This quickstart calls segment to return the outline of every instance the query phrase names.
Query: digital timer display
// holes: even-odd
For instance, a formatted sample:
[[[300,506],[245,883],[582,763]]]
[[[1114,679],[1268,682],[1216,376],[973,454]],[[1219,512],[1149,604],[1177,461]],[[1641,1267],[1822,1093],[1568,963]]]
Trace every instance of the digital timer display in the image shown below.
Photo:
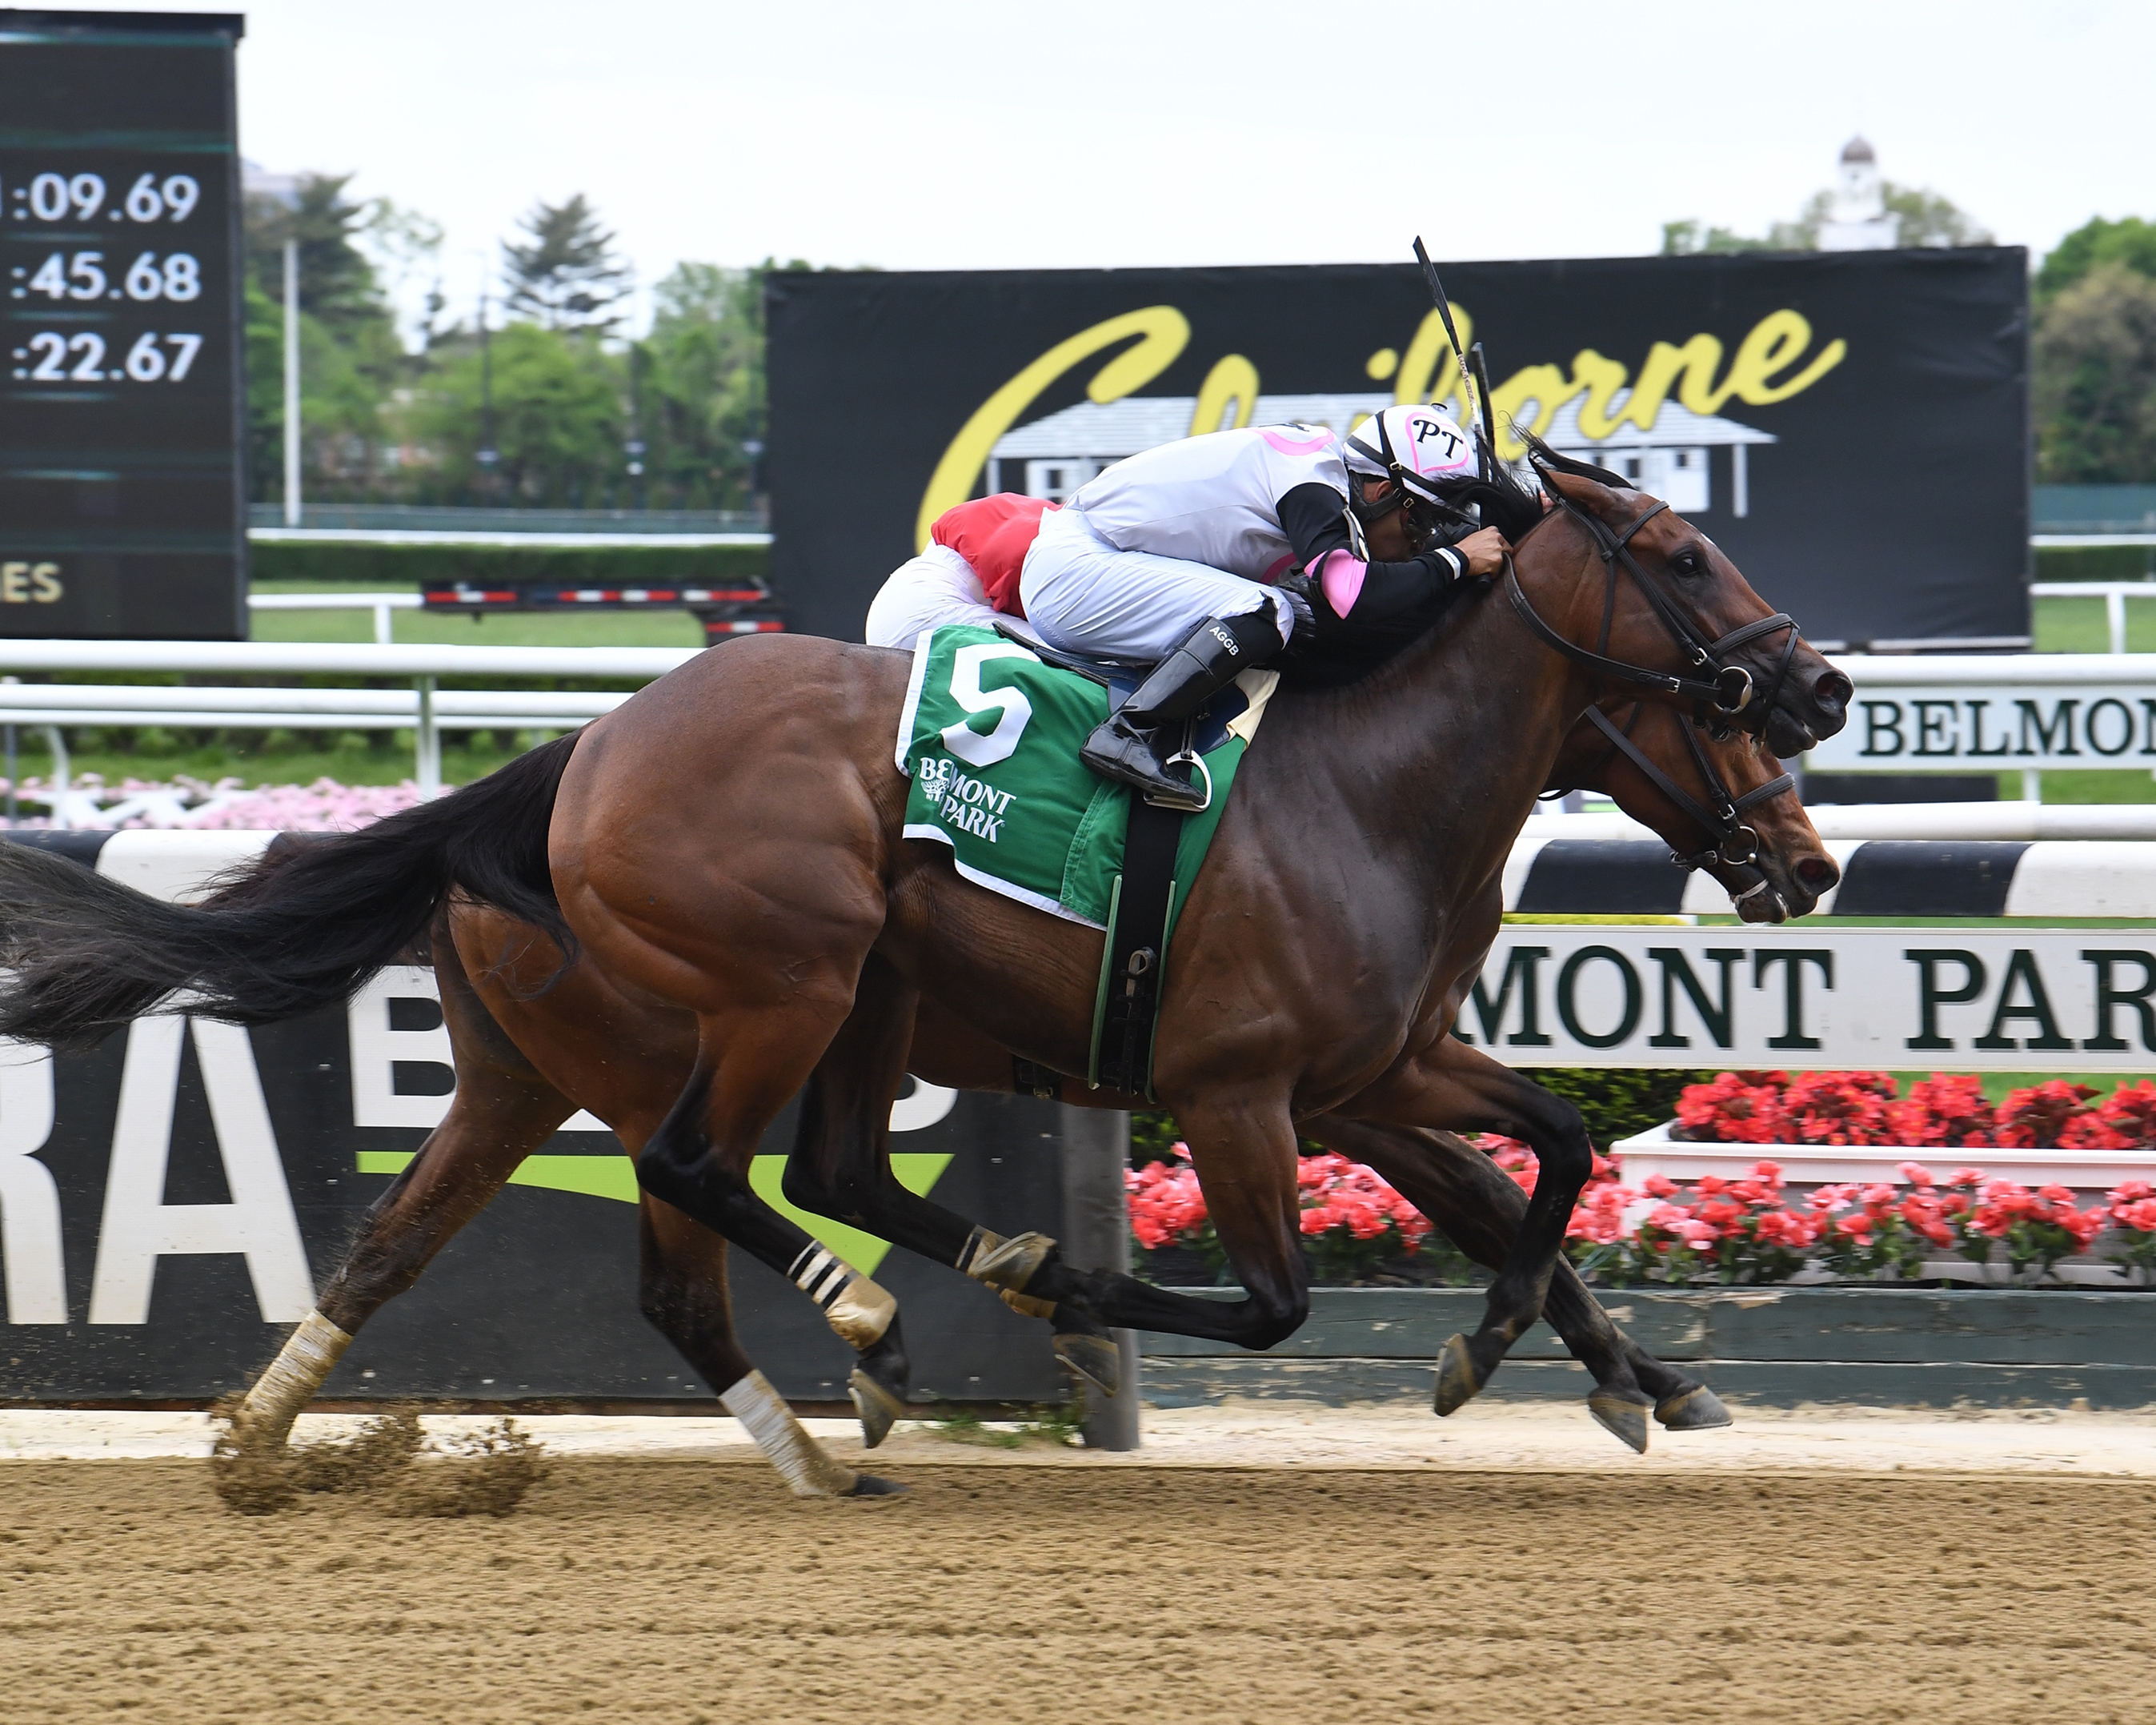
[[[238,16],[0,11],[0,306],[8,331],[0,375],[0,572],[23,566],[13,582],[0,573],[0,636],[234,639],[246,635],[242,285],[234,89]]]

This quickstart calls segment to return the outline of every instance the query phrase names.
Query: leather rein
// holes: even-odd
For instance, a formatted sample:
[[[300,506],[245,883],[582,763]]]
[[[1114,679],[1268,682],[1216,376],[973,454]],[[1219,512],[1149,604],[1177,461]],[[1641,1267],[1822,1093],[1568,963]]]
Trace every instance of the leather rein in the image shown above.
[[[1721,656],[1776,630],[1786,631],[1785,646],[1758,711],[1770,716],[1793,659],[1800,633],[1790,615],[1778,612],[1712,640],[1647,578],[1630,549],[1630,539],[1670,505],[1659,501],[1620,533],[1553,487],[1556,505],[1587,530],[1605,567],[1605,604],[1596,649],[1590,651],[1558,632],[1536,611],[1521,585],[1512,558],[1506,564],[1506,591],[1515,612],[1547,644],[1594,673],[1596,700],[1584,715],[1609,738],[1609,746],[1584,777],[1592,778],[1614,753],[1621,752],[1667,798],[1700,826],[1713,842],[1689,856],[1672,850],[1671,861],[1689,872],[1718,862],[1731,868],[1757,865],[1758,834],[1742,818],[1748,809],[1794,789],[1794,777],[1788,773],[1740,796],[1731,793],[1694,732],[1705,728],[1717,742],[1731,736],[1737,716],[1753,702],[1756,691],[1748,670],[1721,663]],[[1630,734],[1645,705],[1638,701],[1621,730],[1600,711],[1600,685],[1604,679],[1693,700],[1693,723],[1682,732],[1710,800],[1706,804],[1678,785],[1633,742]],[[1687,675],[1654,670],[1608,656],[1621,566],[1687,656]],[[1764,875],[1734,899],[1740,901],[1768,888]]]

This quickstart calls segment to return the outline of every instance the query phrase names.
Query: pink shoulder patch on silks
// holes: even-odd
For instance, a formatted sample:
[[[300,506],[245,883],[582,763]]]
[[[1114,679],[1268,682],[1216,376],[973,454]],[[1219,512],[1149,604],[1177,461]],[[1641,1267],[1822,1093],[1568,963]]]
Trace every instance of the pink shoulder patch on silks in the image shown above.
[[[1359,597],[1367,573],[1367,565],[1345,549],[1335,549],[1324,558],[1320,572],[1321,584],[1327,599],[1337,616],[1346,619]]]
[[[1298,440],[1285,429],[1268,428],[1260,430],[1260,435],[1273,449],[1294,459],[1316,454],[1333,440],[1330,431],[1317,431],[1306,440]]]

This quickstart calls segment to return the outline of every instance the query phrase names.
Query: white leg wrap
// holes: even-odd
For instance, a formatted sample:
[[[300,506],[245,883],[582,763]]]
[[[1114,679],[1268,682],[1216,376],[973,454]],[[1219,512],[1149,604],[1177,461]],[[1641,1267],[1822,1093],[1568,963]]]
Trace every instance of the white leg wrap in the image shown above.
[[[275,1359],[251,1389],[241,1405],[239,1419],[259,1435],[281,1442],[295,1421],[354,1339],[316,1311],[310,1311],[289,1337]]]
[[[851,1495],[858,1481],[855,1473],[829,1455],[802,1425],[760,1371],[753,1370],[722,1394],[720,1401],[730,1414],[739,1420],[795,1495],[804,1497],[839,1497]]]
[[[857,1350],[865,1350],[882,1338],[897,1310],[895,1299],[885,1290],[823,1246],[813,1244],[795,1260],[789,1272],[797,1285],[823,1308],[833,1331]]]

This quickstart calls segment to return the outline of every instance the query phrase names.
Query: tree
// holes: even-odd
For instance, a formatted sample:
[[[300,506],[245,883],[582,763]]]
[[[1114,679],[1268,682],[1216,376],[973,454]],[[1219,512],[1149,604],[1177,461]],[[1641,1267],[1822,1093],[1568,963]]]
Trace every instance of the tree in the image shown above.
[[[2149,278],[2156,278],[2156,223],[2130,217],[2115,222],[2097,217],[2063,238],[2039,268],[2033,280],[2037,300],[2041,305],[2084,279],[2096,268],[2108,264],[2121,265]]]
[[[491,335],[491,398],[501,501],[536,506],[595,506],[605,502],[620,473],[624,420],[622,363],[589,339],[528,322],[513,323]],[[411,409],[412,431],[433,455],[431,501],[462,502],[482,499],[476,456],[482,438],[482,357],[478,341],[464,332],[437,350],[441,362]]]
[[[243,240],[248,264],[244,314],[252,495],[258,500],[281,496],[283,486],[284,248],[296,242],[300,328],[304,490],[311,497],[366,495],[378,489],[382,406],[399,382],[405,359],[372,263],[359,244],[375,206],[351,202],[343,195],[351,177],[311,175],[299,177],[291,201],[256,193],[245,198]]]
[[[655,286],[653,331],[639,349],[644,362],[641,407],[647,467],[655,488],[675,507],[743,507],[751,501],[752,454],[745,447],[762,439],[765,422],[762,284],[765,270],[734,270],[706,264],[682,263]]]
[[[1824,189],[1808,200],[1794,221],[1774,223],[1764,237],[1749,237],[1721,227],[1704,227],[1697,218],[1664,223],[1661,254],[1666,255],[1817,250],[1822,226],[1830,218],[1834,197]],[[1990,244],[1993,236],[1946,198],[1927,188],[1906,187],[1887,180],[1880,182],[1886,210],[1899,217],[1898,244],[1905,248]]]
[[[2156,280],[2118,260],[2097,263],[2049,301],[2037,316],[2033,347],[2033,409],[2038,432],[2038,478],[2049,483],[2156,483]]]
[[[274,301],[283,303],[283,249],[288,240],[298,242],[299,295],[301,310],[343,332],[388,323],[388,313],[372,265],[357,242],[368,220],[372,206],[346,201],[343,193],[352,176],[308,175],[299,178],[294,204],[258,193],[245,198],[245,244],[251,275]]]
[[[559,207],[540,202],[519,223],[530,238],[529,244],[506,244],[509,311],[552,330],[583,328],[605,332],[620,321],[619,305],[631,284],[631,271],[613,253],[614,236],[601,226],[596,213],[580,193]]]

